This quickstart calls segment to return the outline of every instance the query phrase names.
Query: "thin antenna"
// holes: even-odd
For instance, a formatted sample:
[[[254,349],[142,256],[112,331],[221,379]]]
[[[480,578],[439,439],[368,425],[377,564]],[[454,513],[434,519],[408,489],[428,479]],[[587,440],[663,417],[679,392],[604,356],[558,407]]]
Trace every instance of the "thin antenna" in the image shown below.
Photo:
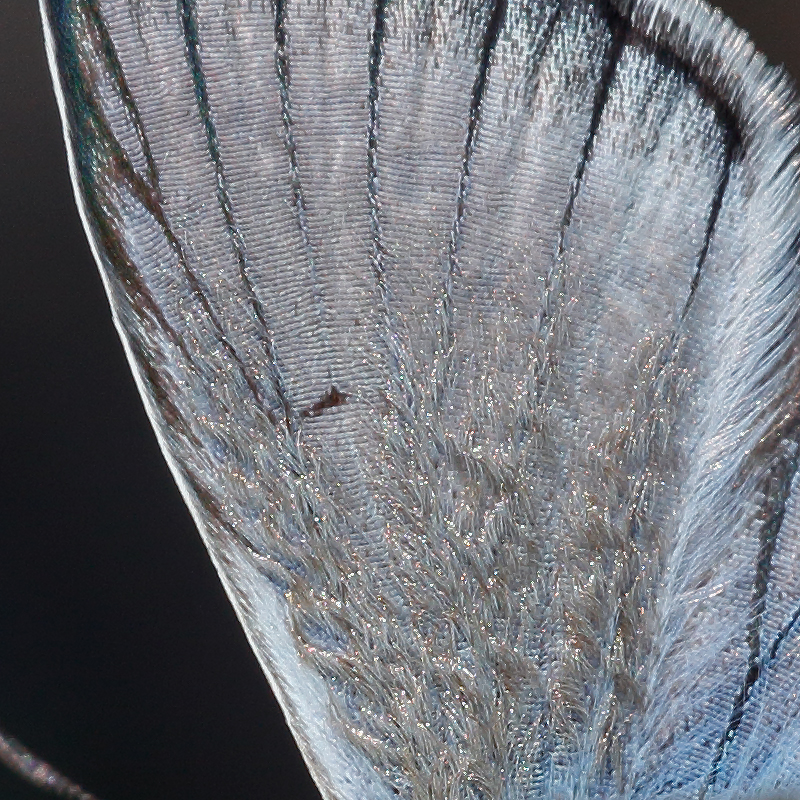
[[[13,737],[0,729],[0,761],[14,772],[31,784],[59,797],[77,800],[100,800],[96,796],[86,791],[64,776],[48,763],[44,761]]]

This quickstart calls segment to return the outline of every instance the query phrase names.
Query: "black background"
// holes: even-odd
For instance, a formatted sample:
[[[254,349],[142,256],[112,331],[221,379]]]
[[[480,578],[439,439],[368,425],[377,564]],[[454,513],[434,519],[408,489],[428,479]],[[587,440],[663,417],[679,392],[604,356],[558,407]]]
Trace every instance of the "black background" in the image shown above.
[[[57,112],[46,67],[38,11],[33,0],[0,0],[0,415],[0,725],[104,800],[256,800],[318,798],[275,702],[247,644],[159,452],[133,384],[73,202]],[[800,77],[800,4],[795,0],[732,0],[718,4],[749,32],[770,58]],[[0,769],[0,800],[23,800],[46,797]]]

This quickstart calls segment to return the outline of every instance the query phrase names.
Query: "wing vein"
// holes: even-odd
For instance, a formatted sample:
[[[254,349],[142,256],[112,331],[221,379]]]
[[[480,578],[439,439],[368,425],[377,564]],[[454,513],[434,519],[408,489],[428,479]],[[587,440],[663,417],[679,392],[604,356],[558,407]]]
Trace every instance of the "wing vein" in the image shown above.
[[[559,262],[564,258],[566,234],[571,224],[576,200],[581,188],[586,167],[591,158],[594,144],[607,103],[610,91],[631,26],[629,18],[623,17],[606,1],[606,15],[612,35],[596,95],[592,116],[560,227],[557,253]]]
[[[373,267],[381,296],[385,295],[382,235],[379,214],[378,187],[378,107],[380,72],[383,55],[383,45],[385,16],[387,0],[376,0],[369,64],[369,121],[368,144],[368,186],[373,254],[372,253]]]
[[[217,199],[221,209],[237,261],[239,276],[244,287],[252,314],[263,333],[258,337],[266,357],[268,375],[289,431],[294,428],[294,415],[288,400],[265,311],[258,299],[248,273],[250,266],[242,233],[235,218],[207,88],[199,48],[199,35],[195,0],[182,0],[181,19],[187,59],[193,82],[196,101],[206,137],[207,146],[215,171]],[[263,405],[264,399],[256,386],[254,393]]]
[[[449,265],[444,294],[445,335],[448,339],[453,307],[452,291],[454,278],[458,271],[458,247],[469,184],[473,153],[475,146],[482,102],[487,85],[492,56],[505,20],[508,6],[507,0],[495,0],[487,22],[481,49],[480,61],[473,86],[457,196],[455,217],[450,237],[448,257]]]
[[[693,301],[701,279],[702,271],[708,256],[710,247],[720,215],[727,190],[730,181],[731,171],[739,145],[739,139],[732,121],[719,112],[726,134],[724,158],[718,187],[713,199],[708,218],[702,246],[698,258],[696,271],[691,284],[690,293],[685,305],[682,316],[685,317]]]
[[[747,628],[747,641],[749,652],[746,672],[740,688],[735,695],[728,723],[718,743],[717,748],[706,783],[706,791],[715,783],[723,760],[735,738],[742,721],[748,700],[766,665],[763,660],[761,634],[762,620],[766,605],[773,559],[779,533],[786,511],[786,506],[799,465],[796,446],[786,457],[778,461],[767,476],[764,495],[767,499],[765,507],[765,518],[759,532],[760,546],[756,565],[750,618]],[[798,618],[799,610],[789,623],[777,635],[769,650],[770,660],[775,660],[781,642],[791,630]],[[782,442],[796,441],[800,430],[800,422],[793,420],[789,430],[778,436]]]
[[[295,139],[290,96],[290,71],[288,55],[288,41],[285,0],[274,0],[275,26],[274,30],[275,42],[275,67],[279,88],[285,147],[289,160],[289,177],[292,190],[297,221],[304,248],[308,258],[314,295],[314,302],[317,309],[321,326],[325,318],[323,302],[317,280],[316,264],[312,247],[305,200],[301,179]]]

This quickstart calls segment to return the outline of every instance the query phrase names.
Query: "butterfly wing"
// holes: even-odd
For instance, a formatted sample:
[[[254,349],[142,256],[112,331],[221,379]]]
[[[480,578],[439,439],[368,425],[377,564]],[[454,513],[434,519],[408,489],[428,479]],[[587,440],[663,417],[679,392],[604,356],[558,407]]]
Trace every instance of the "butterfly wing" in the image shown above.
[[[253,646],[324,796],[334,798],[696,797],[798,788],[793,666],[796,630],[798,316],[798,162],[793,91],[728,21],[701,2],[406,2],[214,0],[45,0],[43,10],[77,197],[125,347],[161,446]]]

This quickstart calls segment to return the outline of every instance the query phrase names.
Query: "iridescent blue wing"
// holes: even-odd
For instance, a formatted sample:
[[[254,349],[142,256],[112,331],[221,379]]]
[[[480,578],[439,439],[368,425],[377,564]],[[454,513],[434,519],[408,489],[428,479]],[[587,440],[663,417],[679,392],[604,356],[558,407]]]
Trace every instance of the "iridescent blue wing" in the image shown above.
[[[166,458],[324,797],[341,799],[754,797],[765,791],[800,791],[795,664],[800,597],[798,558],[799,225],[798,146],[794,92],[732,24],[697,0],[470,2],[391,0],[44,0],[43,12],[78,200],[124,345]]]

